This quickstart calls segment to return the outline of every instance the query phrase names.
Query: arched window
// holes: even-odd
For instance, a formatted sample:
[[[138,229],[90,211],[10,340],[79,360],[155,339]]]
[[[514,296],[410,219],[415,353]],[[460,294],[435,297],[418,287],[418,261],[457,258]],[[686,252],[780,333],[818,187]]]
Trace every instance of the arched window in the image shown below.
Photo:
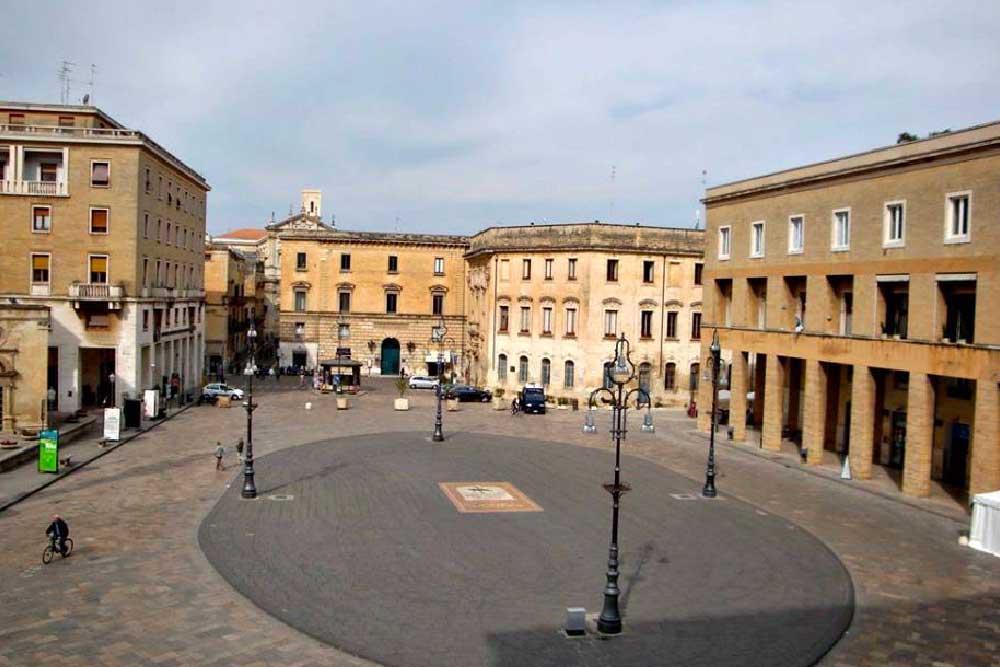
[[[519,373],[518,378],[520,383],[526,384],[528,380],[528,361],[527,357],[522,355],[519,360]]]
[[[699,384],[700,364],[697,362],[693,362],[690,367],[689,384],[689,388],[692,392],[697,390]]]
[[[566,361],[564,367],[564,384],[565,388],[573,388],[574,384],[574,378],[575,366],[573,361]]]
[[[542,385],[547,387],[550,383],[551,375],[551,364],[549,359],[543,358],[541,365],[541,375]]]
[[[672,362],[665,364],[664,379],[664,390],[673,391],[676,389],[676,364]]]
[[[643,394],[639,399],[645,402],[649,400],[651,385],[651,363],[645,362],[639,365],[638,378],[639,386]]]
[[[507,379],[508,365],[507,354],[500,354],[498,358],[498,364],[497,368],[498,382],[505,383]]]

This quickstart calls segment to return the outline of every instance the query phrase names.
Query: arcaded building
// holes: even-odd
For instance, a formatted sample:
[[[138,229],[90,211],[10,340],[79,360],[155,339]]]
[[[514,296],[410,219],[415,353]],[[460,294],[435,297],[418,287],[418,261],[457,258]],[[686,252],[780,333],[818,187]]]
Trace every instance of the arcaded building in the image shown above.
[[[854,477],[864,479],[876,473],[898,480],[902,493],[925,497],[935,482],[972,493],[1000,488],[1000,438],[998,434],[998,383],[1000,379],[1000,252],[1000,123],[993,123],[710,188],[706,193],[707,223],[705,318],[701,357],[706,360],[712,330],[718,329],[723,350],[731,354],[731,416],[735,440],[750,438],[770,451],[800,443],[809,464],[821,464],[826,453],[847,453]],[[702,405],[710,401],[709,383],[702,383]],[[701,412],[700,427],[708,430],[708,411]]]

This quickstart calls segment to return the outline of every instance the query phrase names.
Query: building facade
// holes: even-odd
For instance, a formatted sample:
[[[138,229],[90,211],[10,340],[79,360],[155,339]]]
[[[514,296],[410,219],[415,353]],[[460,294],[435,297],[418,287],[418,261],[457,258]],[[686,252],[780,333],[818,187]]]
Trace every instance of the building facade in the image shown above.
[[[1000,324],[992,317],[1000,305],[1000,225],[1000,122],[715,187],[706,191],[707,228],[705,328],[718,329],[723,349],[731,354],[731,411],[735,440],[747,439],[747,422],[760,429],[763,448],[779,450],[783,437],[800,443],[810,464],[821,463],[824,451],[848,453],[854,477],[866,479],[880,466],[899,483],[903,494],[928,496],[933,479],[972,493],[1000,488],[1000,438],[998,434],[998,383],[1000,379]],[[711,400],[709,383],[702,383],[702,405]],[[708,358],[709,331],[702,339],[702,360]],[[700,427],[708,429],[708,411],[701,412]]]
[[[49,329],[49,308],[42,305],[0,304],[0,432],[15,433],[21,430],[37,431],[48,424],[47,369]]]
[[[49,307],[51,328],[47,357],[47,386],[56,392],[55,408],[64,411],[112,403],[127,395],[138,396],[144,388],[168,386],[175,375],[189,390],[199,385],[203,355],[202,319],[205,206],[209,185],[200,175],[140,131],[128,129],[93,107],[0,102],[0,216],[5,242],[3,253],[9,269],[0,273],[0,298]]]
[[[529,382],[546,386],[548,395],[582,400],[604,383],[605,366],[612,360],[615,338],[624,333],[630,342],[639,384],[647,390],[654,403],[667,406],[686,405],[697,390],[701,309],[701,265],[704,232],[697,230],[589,223],[585,224],[536,225],[489,228],[471,237],[467,258],[467,325],[471,360],[469,382],[515,390]]]
[[[263,329],[265,307],[263,262],[254,251],[239,251],[223,245],[209,244],[205,250],[205,367],[209,377],[222,380],[228,373],[240,373],[248,358],[248,333],[251,321],[256,329]],[[268,361],[267,344],[262,331],[258,335],[256,359],[259,365]]]

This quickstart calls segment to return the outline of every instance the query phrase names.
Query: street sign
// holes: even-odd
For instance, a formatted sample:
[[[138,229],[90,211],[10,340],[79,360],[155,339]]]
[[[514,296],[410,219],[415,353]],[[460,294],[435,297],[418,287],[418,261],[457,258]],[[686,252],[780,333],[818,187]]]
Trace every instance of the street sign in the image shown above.
[[[38,468],[39,472],[47,472],[58,473],[58,438],[59,434],[57,430],[42,431],[39,438],[39,445]]]
[[[120,437],[121,416],[121,412],[119,408],[106,408],[104,411],[104,424],[103,435],[106,440],[113,441],[118,441]]]

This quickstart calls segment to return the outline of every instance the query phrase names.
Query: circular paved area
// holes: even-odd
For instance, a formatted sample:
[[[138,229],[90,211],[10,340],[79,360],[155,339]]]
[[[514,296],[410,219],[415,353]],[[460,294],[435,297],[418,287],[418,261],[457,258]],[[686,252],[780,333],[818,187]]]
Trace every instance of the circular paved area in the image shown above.
[[[812,665],[846,630],[854,608],[851,580],[838,559],[817,539],[789,522],[723,495],[712,502],[699,498],[700,484],[643,460],[623,456],[623,477],[634,489],[623,498],[621,533],[624,633],[614,638],[567,638],[561,634],[566,606],[583,606],[591,613],[601,610],[610,523],[610,496],[600,487],[612,474],[613,452],[468,432],[453,435],[443,444],[432,444],[424,433],[393,433],[328,440],[283,450],[258,460],[259,501],[241,501],[236,482],[201,524],[199,542],[214,567],[235,587],[263,609],[299,629],[341,649],[389,666],[483,665]],[[483,503],[499,493],[498,508],[519,500],[518,491],[542,511],[475,512]],[[473,483],[451,486],[447,495],[441,483]]]

